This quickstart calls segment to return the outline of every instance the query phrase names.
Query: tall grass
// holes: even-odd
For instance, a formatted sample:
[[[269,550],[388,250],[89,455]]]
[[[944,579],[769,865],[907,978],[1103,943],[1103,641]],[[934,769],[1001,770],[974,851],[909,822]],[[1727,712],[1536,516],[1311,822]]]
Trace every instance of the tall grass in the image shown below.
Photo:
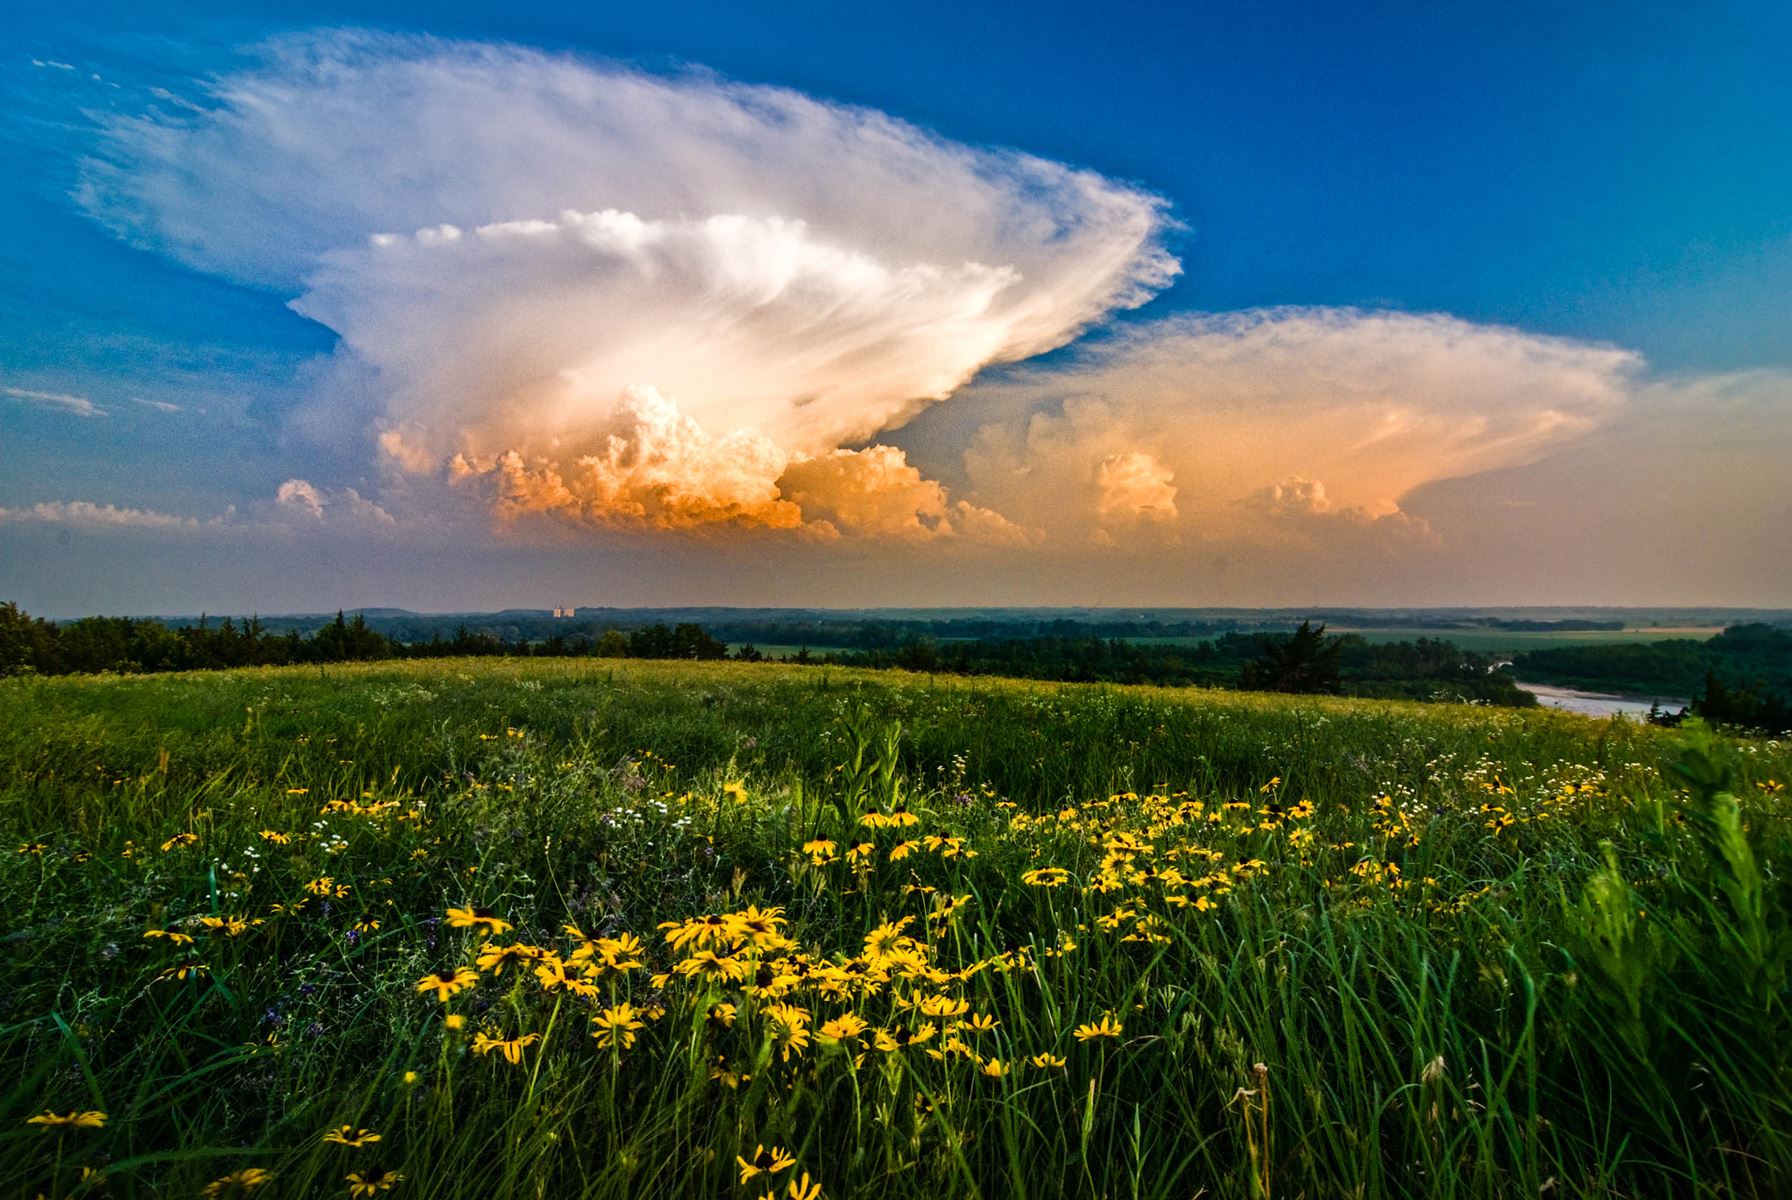
[[[244,1170],[219,1194],[342,1195],[355,1177],[393,1197],[786,1195],[805,1174],[828,1196],[1780,1196],[1792,1191],[1792,1064],[1786,747],[1539,712],[920,678],[763,666],[476,660],[156,677],[0,682],[0,911],[5,913],[0,999],[0,1194],[188,1196]],[[441,1003],[416,984],[505,944],[572,955],[583,941],[638,935],[642,966],[589,976],[588,993],[544,986],[524,960]],[[720,944],[750,977],[706,982],[658,923],[780,907],[790,947]],[[590,1018],[627,1002],[643,1016],[634,1045],[600,1045]],[[914,949],[880,960],[865,935],[906,915]],[[469,905],[517,926],[493,937],[443,920]],[[757,1148],[788,1150],[797,1165],[739,1182]],[[32,1115],[104,1111],[99,1129],[27,1125]],[[830,1046],[814,1034],[848,1011],[868,1029]],[[880,1051],[873,1035],[928,1026],[931,1040]],[[343,1125],[380,1134],[358,1149],[322,1139]],[[528,1043],[477,1054],[476,1034]]]

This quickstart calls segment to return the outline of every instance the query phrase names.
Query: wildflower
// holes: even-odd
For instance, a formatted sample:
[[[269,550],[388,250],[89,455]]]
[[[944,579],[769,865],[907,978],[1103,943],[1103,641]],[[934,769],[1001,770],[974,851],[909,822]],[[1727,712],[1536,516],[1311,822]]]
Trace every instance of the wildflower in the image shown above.
[[[445,1003],[454,995],[473,986],[478,982],[479,974],[470,967],[461,966],[456,968],[438,971],[426,976],[417,983],[416,991],[422,994],[428,994],[433,991],[438,1001]]]
[[[737,1008],[734,1004],[726,1002],[719,1002],[710,1005],[706,1011],[706,1020],[709,1024],[718,1029],[725,1029],[734,1027],[737,1015]]]
[[[808,1173],[804,1172],[799,1179],[791,1179],[787,1184],[785,1195],[786,1200],[821,1200],[822,1190],[818,1183],[813,1183]]]
[[[523,944],[494,945],[488,942],[481,949],[475,960],[478,968],[495,976],[501,976],[506,966],[514,962],[519,963],[539,956],[541,952],[535,947]]]
[[[447,922],[450,927],[474,929],[487,937],[495,936],[509,931],[512,927],[510,923],[496,916],[488,909],[477,907],[449,908],[447,912]]]
[[[381,1135],[365,1128],[357,1129],[347,1123],[325,1133],[321,1139],[326,1143],[343,1145],[352,1148],[359,1148],[381,1140]]]
[[[925,1022],[913,1030],[905,1026],[899,1026],[892,1030],[878,1030],[874,1037],[874,1043],[879,1050],[887,1053],[908,1047],[922,1045],[931,1039],[937,1032],[937,1027],[931,1022]]]
[[[834,841],[825,839],[816,839],[805,843],[801,848],[803,852],[809,855],[812,865],[821,866],[835,860],[837,856],[837,845]]]
[[[744,1184],[761,1174],[777,1174],[794,1166],[797,1160],[787,1151],[775,1146],[769,1149],[758,1144],[751,1160],[737,1155],[740,1172],[739,1183]]]
[[[513,1065],[520,1064],[522,1057],[522,1050],[540,1040],[540,1034],[532,1033],[508,1039],[497,1038],[481,1032],[476,1034],[472,1044],[473,1053],[483,1056],[495,1050],[501,1053],[507,1062]]]
[[[383,1168],[348,1174],[344,1179],[349,1185],[350,1197],[369,1197],[383,1191],[389,1190],[404,1178],[403,1173]]]
[[[1038,1068],[1062,1068],[1066,1066],[1066,1059],[1050,1053],[1042,1053],[1031,1056],[1028,1060],[1031,1065]]]
[[[224,1176],[207,1184],[202,1190],[202,1195],[209,1197],[217,1197],[244,1194],[269,1182],[274,1178],[273,1172],[260,1168],[244,1168]]]
[[[834,1044],[842,1041],[857,1039],[868,1027],[868,1023],[854,1013],[845,1013],[823,1024],[817,1032],[819,1040],[825,1044]]]
[[[1068,879],[1069,873],[1066,869],[1059,867],[1048,867],[1025,871],[1021,876],[1022,882],[1029,885],[1050,888],[1059,886]]]
[[[41,842],[30,842],[19,845],[17,853],[21,855],[36,856],[41,857],[48,848],[48,844]]]
[[[720,915],[710,914],[700,917],[690,918],[682,922],[670,921],[660,923],[659,928],[667,931],[665,939],[673,950],[683,950],[689,947],[698,949],[721,944],[732,937],[732,926],[729,919]]]
[[[973,1032],[979,1033],[992,1031],[1000,1025],[1000,1021],[992,1014],[973,1014],[964,1024],[965,1028]]]
[[[177,848],[181,848],[195,844],[199,840],[196,834],[189,832],[184,832],[174,836],[161,844],[161,851],[168,852]]]
[[[607,1008],[592,1018],[592,1023],[597,1027],[593,1034],[600,1047],[607,1048],[618,1044],[623,1048],[633,1047],[636,1040],[636,1032],[645,1026],[638,1018],[643,1014],[629,1003],[625,1002],[612,1008]]]
[[[41,1126],[47,1131],[51,1129],[76,1128],[102,1128],[108,1119],[106,1112],[96,1110],[87,1110],[58,1114],[52,1111],[28,1118],[25,1123]]]
[[[1010,1069],[1000,1059],[993,1058],[983,1061],[980,1073],[993,1078],[1000,1078],[1009,1073]]]
[[[641,942],[634,935],[626,933],[614,938],[599,938],[596,944],[597,949],[608,969],[619,971],[640,968],[644,964],[635,957],[644,951]]]
[[[444,1019],[444,1026],[447,1030],[454,1031],[459,1031],[464,1028],[466,1021],[465,1016],[460,1014],[449,1014]]]
[[[1123,1025],[1114,1019],[1111,1014],[1106,1014],[1099,1021],[1078,1025],[1074,1030],[1074,1035],[1079,1041],[1086,1042],[1102,1038],[1117,1038],[1123,1031]]]
[[[172,979],[182,981],[209,973],[209,967],[205,964],[192,960],[188,960],[162,971],[158,976],[158,981]]]
[[[919,847],[920,843],[915,840],[907,840],[897,843],[889,852],[888,861],[897,862],[909,856]]]
[[[759,909],[755,904],[738,913],[730,914],[727,919],[732,925],[735,939],[749,946],[762,949],[777,947],[785,944],[780,928],[784,921],[782,908]]]
[[[291,843],[291,836],[285,833],[273,830],[263,830],[258,833],[258,837],[265,842],[278,845],[285,845]]]
[[[675,970],[680,974],[690,977],[699,977],[722,982],[746,979],[749,972],[746,964],[734,958],[718,955],[712,950],[701,950],[675,965]]]
[[[191,935],[182,932],[157,929],[152,929],[145,932],[142,936],[146,939],[167,939],[173,946],[189,946],[194,944],[195,940]]]
[[[249,928],[251,923],[243,917],[218,917],[209,915],[200,917],[201,924],[211,931],[225,934],[230,937],[238,936]]]
[[[905,916],[893,922],[886,922],[865,935],[863,956],[875,965],[891,959],[913,944],[911,939],[903,935],[903,930],[913,918]]]

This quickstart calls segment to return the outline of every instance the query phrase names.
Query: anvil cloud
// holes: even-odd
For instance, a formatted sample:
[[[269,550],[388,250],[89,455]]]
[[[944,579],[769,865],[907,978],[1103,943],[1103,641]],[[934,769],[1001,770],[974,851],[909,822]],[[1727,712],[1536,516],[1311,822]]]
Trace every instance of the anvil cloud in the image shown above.
[[[292,308],[340,334],[343,377],[369,381],[374,411],[325,412],[322,420],[365,419],[392,466],[484,490],[504,514],[543,510],[602,525],[678,528],[725,524],[931,537],[970,528],[1007,534],[1002,518],[948,501],[890,446],[866,447],[991,364],[1025,359],[1064,344],[1096,320],[1146,300],[1179,269],[1162,245],[1166,205],[1149,192],[1023,153],[958,145],[882,114],[692,72],[668,77],[514,48],[337,33],[274,43],[253,68],[214,81],[201,113],[182,108],[113,121],[84,175],[83,204],[123,236],[199,269],[290,294]]]

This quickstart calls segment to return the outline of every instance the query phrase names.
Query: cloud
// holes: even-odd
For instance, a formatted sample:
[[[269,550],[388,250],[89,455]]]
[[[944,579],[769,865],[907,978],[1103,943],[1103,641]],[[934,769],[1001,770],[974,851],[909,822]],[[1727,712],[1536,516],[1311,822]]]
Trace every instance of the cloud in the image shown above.
[[[66,502],[44,502],[21,508],[0,507],[0,522],[32,522],[96,528],[197,529],[202,523],[196,518],[179,516],[150,510],[81,501]]]
[[[276,518],[295,519],[306,524],[340,520],[387,526],[396,525],[396,519],[378,504],[363,497],[352,486],[334,490],[320,489],[306,480],[295,478],[284,481],[277,490],[272,511]]]
[[[139,397],[130,397],[133,403],[160,413],[169,414],[181,413],[187,411],[183,406],[170,402]]]
[[[124,238],[209,272],[275,289],[342,338],[341,370],[372,382],[372,413],[344,412],[321,387],[314,425],[366,419],[392,467],[412,473],[443,470],[488,492],[502,514],[541,510],[597,525],[798,527],[810,517],[777,486],[787,469],[878,439],[992,364],[1019,361],[1065,344],[1094,322],[1150,298],[1179,268],[1161,245],[1168,221],[1162,200],[1127,184],[1018,152],[961,145],[877,112],[693,72],[664,76],[513,47],[340,33],[276,41],[253,67],[215,81],[200,113],[161,110],[112,120],[83,174],[82,204]],[[921,506],[934,500],[900,474],[859,471],[860,491],[879,477]],[[958,529],[962,522],[916,507],[895,525]],[[886,528],[883,518],[842,524],[834,530]]]
[[[66,393],[24,389],[13,387],[0,387],[0,395],[27,404],[54,409],[85,418],[106,417],[108,413],[86,397]]]
[[[1140,323],[1093,342],[1068,359],[967,389],[958,403],[1002,416],[978,428],[964,457],[973,500],[1043,526],[1058,540],[1110,544],[1118,525],[1152,515],[1159,537],[1172,532],[1211,539],[1263,537],[1265,525],[1300,526],[1308,531],[1381,521],[1409,537],[1415,525],[1400,518],[1402,497],[1426,484],[1532,462],[1591,431],[1623,410],[1640,359],[1625,351],[1433,315],[1304,309],[1281,309]]]

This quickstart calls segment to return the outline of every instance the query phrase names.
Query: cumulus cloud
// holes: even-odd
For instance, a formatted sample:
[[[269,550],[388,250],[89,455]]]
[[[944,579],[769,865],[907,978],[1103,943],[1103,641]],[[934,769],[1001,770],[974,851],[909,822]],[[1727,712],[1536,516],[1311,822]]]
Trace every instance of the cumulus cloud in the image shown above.
[[[86,397],[67,393],[9,387],[0,387],[0,394],[15,401],[29,405],[48,408],[86,418],[105,417],[108,413]]]
[[[294,518],[307,523],[321,523],[327,520],[343,520],[389,526],[396,524],[395,519],[377,503],[363,497],[352,487],[337,489],[321,489],[306,480],[294,478],[284,481],[276,491],[273,508],[274,515],[281,518]]]
[[[694,72],[667,76],[515,48],[336,33],[274,43],[253,68],[214,81],[202,113],[158,111],[112,121],[84,174],[86,209],[128,239],[204,270],[283,291],[296,310],[338,332],[349,368],[375,380],[374,434],[394,468],[420,473],[442,470],[490,493],[502,513],[544,510],[597,523],[683,529],[717,522],[793,529],[811,518],[778,482],[795,469],[818,505],[831,456],[900,426],[989,364],[1021,360],[1062,345],[1108,313],[1144,302],[1178,269],[1162,246],[1166,207],[1157,197],[1098,175],[1014,151],[959,145],[880,113]],[[896,471],[855,468],[834,482],[895,489],[869,505],[918,504],[894,528],[984,528]],[[887,515],[855,521],[843,499],[823,520],[835,531],[888,528]]]
[[[977,430],[965,460],[974,500],[1008,513],[1023,513],[1066,540],[1110,541],[1116,522],[1151,514],[1165,525],[1217,538],[1273,523],[1376,522],[1413,532],[1401,515],[1401,498],[1424,484],[1531,462],[1593,429],[1621,410],[1640,360],[1629,352],[1433,315],[1286,309],[1147,322],[1097,341],[1069,360],[971,388],[963,402],[1006,414]]]

